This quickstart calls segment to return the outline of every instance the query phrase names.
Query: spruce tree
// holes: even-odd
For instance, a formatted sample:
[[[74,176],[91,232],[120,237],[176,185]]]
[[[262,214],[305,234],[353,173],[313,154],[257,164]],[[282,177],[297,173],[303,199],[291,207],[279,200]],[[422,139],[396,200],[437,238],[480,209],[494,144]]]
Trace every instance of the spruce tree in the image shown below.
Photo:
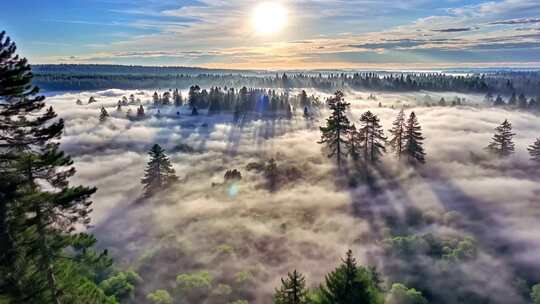
[[[540,138],[538,138],[535,142],[535,143],[528,147],[528,150],[532,160],[538,163],[540,163]]]
[[[163,189],[168,187],[178,180],[173,167],[163,148],[156,143],[149,152],[150,160],[145,171],[145,175],[141,182],[144,186],[144,196],[148,197]]]
[[[495,129],[496,132],[487,148],[490,152],[500,157],[507,157],[514,153],[515,149],[515,145],[513,142],[513,137],[516,135],[512,131],[512,127],[511,123],[506,119],[502,124]]]
[[[383,130],[378,117],[369,111],[363,113],[360,119],[361,127],[359,131],[362,135],[364,139],[363,147],[363,151],[364,161],[372,163],[375,163],[379,161],[382,154],[386,152],[385,144],[386,142],[386,138],[384,135]]]
[[[347,139],[351,126],[346,114],[346,113],[350,106],[350,104],[344,101],[344,95],[341,91],[337,91],[333,97],[328,100],[328,104],[332,112],[331,116],[327,119],[326,127],[319,127],[322,134],[321,139],[318,143],[321,144],[325,144],[328,151],[329,151],[328,158],[336,158],[338,166],[341,170],[343,159],[347,154],[346,147],[348,143]]]
[[[355,259],[352,255],[352,251],[349,250],[346,257],[340,266],[326,276],[324,284],[320,287],[322,303],[329,304],[376,304],[381,303],[381,297],[378,290],[373,282],[369,273],[366,269],[357,266]]]
[[[389,130],[391,137],[389,144],[392,150],[400,160],[405,147],[405,143],[404,139],[405,135],[405,114],[403,109],[401,109],[393,123],[392,129]]]
[[[288,277],[285,279],[281,279],[282,284],[280,288],[276,290],[274,297],[274,304],[307,304],[307,291],[305,285],[305,279],[303,275],[298,272],[299,271],[294,270],[293,273],[288,273]]]
[[[102,123],[106,122],[110,116],[107,111],[103,106],[100,111],[99,121]]]
[[[8,190],[1,203],[0,217],[0,238],[3,254],[0,254],[0,266],[2,271],[0,281],[1,292],[19,303],[61,303],[64,299],[82,296],[83,289],[72,290],[66,282],[82,277],[77,272],[71,273],[73,266],[66,266],[67,246],[73,247],[72,234],[76,226],[88,226],[91,201],[87,199],[95,192],[95,188],[69,186],[69,178],[75,173],[70,157],[60,151],[58,142],[64,127],[63,121],[57,118],[53,108],[45,109],[44,96],[38,96],[39,89],[31,84],[32,76],[27,60],[17,57],[15,44],[1,32],[0,37],[0,162],[1,176],[10,178],[10,183],[1,185]],[[65,277],[66,273],[70,273],[69,279]]]
[[[425,163],[425,152],[423,146],[423,140],[425,139],[422,135],[421,128],[414,112],[411,113],[407,121],[404,136],[404,147],[403,154],[406,158],[408,162],[413,163]]]

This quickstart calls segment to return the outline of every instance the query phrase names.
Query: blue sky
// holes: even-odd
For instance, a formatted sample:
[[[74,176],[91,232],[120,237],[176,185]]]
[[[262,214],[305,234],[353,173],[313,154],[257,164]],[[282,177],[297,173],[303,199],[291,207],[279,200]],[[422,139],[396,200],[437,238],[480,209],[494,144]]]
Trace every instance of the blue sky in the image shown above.
[[[475,66],[540,66],[540,1],[522,0],[476,1],[444,0],[438,1],[416,0],[403,1],[391,0],[291,0],[273,1],[287,10],[287,21],[282,31],[269,35],[262,35],[254,31],[252,16],[255,9],[262,1],[239,0],[27,0],[8,0],[4,3],[0,26],[18,43],[21,53],[35,63],[107,63],[157,65],[180,65],[213,67],[281,69],[290,68],[370,68],[421,68]]]

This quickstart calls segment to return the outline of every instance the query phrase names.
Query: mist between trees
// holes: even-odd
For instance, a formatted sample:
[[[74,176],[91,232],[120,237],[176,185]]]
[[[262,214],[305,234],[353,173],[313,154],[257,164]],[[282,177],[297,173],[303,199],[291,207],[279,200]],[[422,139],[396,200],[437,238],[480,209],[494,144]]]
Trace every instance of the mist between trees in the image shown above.
[[[485,94],[418,92],[405,93],[350,90],[335,94],[306,87],[302,90],[274,90],[234,86],[234,96],[218,83],[197,89],[194,82],[180,90],[116,90],[63,93],[45,99],[64,120],[60,122],[52,112],[41,111],[45,129],[29,128],[36,120],[13,119],[26,106],[39,110],[43,101],[28,84],[31,79],[24,61],[15,66],[2,64],[0,81],[16,81],[5,74],[26,75],[18,91],[1,91],[3,136],[2,141],[2,194],[9,209],[1,231],[11,255],[2,255],[0,302],[69,303],[359,303],[530,303],[538,300],[540,240],[539,207],[540,179],[537,166],[540,123],[535,113],[485,104]],[[65,178],[37,175],[59,189],[55,190],[30,181],[21,168],[41,169],[43,165]],[[33,210],[47,210],[47,223],[40,232]],[[94,189],[56,183],[69,177],[70,185],[96,185],[91,214],[88,199]],[[461,103],[438,105],[440,98],[450,102],[458,97]],[[74,157],[72,165],[59,149]],[[65,165],[78,168],[63,175]],[[334,142],[344,146],[338,153]],[[4,43],[2,50],[10,49],[10,43]],[[341,137],[336,141],[337,126]]]

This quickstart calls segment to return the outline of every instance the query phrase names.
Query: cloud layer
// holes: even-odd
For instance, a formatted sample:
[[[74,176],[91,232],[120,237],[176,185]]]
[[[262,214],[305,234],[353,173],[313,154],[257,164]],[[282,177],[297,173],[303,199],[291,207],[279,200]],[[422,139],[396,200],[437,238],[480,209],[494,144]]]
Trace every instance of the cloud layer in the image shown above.
[[[346,188],[336,179],[334,164],[320,152],[318,125],[325,121],[306,122],[300,114],[291,121],[253,121],[240,126],[230,124],[230,116],[192,118],[184,108],[179,119],[174,111],[162,110],[162,118],[152,117],[142,121],[130,121],[113,109],[121,95],[137,94],[143,101],[149,101],[152,92],[110,90],[103,92],[53,95],[47,99],[66,120],[66,131],[61,147],[74,156],[78,174],[75,182],[99,187],[95,196],[94,231],[103,246],[109,248],[120,265],[137,268],[146,280],[141,292],[170,287],[176,274],[209,269],[218,281],[232,285],[245,298],[255,303],[266,303],[280,277],[295,268],[304,273],[311,284],[321,281],[325,273],[335,267],[346,249],[351,248],[362,263],[380,266],[388,280],[407,280],[406,263],[385,257],[383,240],[393,236],[429,233],[445,238],[475,237],[480,252],[475,259],[457,264],[455,274],[442,275],[436,263],[426,256],[407,262],[421,264],[433,289],[439,291],[456,286],[487,297],[494,303],[523,303],[513,282],[517,276],[539,282],[540,230],[540,176],[537,168],[530,163],[525,148],[540,136],[540,121],[531,114],[475,106],[483,100],[480,96],[449,93],[377,94],[379,101],[365,101],[370,92],[348,92],[346,97],[352,104],[351,117],[356,123],[361,113],[369,109],[379,115],[385,128],[390,127],[399,107],[404,106],[417,113],[426,138],[427,165],[417,171],[400,166],[390,155],[384,159],[374,186],[369,187],[362,183],[357,188]],[[169,191],[142,203],[138,199],[141,193],[140,178],[147,160],[146,151],[154,142],[163,145],[168,151],[181,182]],[[268,192],[262,175],[245,170],[248,163],[262,161],[275,157],[279,166],[299,168],[301,177],[274,193]],[[484,150],[494,130],[505,118],[512,122],[516,133],[517,154],[506,160],[491,159]],[[467,98],[467,105],[458,107],[421,107],[426,94],[435,100],[457,96]],[[227,186],[211,186],[222,183],[225,170],[239,168],[243,177],[232,193]],[[235,282],[235,276],[246,271],[253,277],[254,288],[246,290]],[[99,107],[105,105],[113,117],[105,124],[98,123]],[[173,152],[179,143],[188,144],[201,152],[192,154]],[[75,106],[76,98],[86,100],[93,95],[99,102],[93,105]]]

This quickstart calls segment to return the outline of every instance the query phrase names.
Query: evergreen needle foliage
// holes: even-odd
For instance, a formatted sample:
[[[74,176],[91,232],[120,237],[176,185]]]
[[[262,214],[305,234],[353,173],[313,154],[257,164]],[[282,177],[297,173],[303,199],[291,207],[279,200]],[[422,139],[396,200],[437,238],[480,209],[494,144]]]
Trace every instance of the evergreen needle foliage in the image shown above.
[[[512,131],[512,127],[511,123],[506,119],[501,125],[496,128],[496,132],[487,148],[490,152],[500,157],[507,157],[515,152],[515,145],[512,138],[516,135]]]
[[[145,197],[148,197],[163,189],[168,187],[179,179],[175,176],[175,171],[168,157],[166,156],[165,151],[160,145],[156,144],[149,151],[150,160],[145,171],[145,175],[141,182],[144,186],[144,193]]]
[[[327,120],[326,126],[319,128],[322,134],[321,139],[318,143],[321,144],[325,144],[328,151],[328,158],[334,158],[335,156],[339,168],[342,168],[343,159],[347,156],[347,152],[346,148],[347,144],[347,138],[351,129],[350,121],[347,117],[346,113],[350,106],[350,104],[344,101],[344,95],[341,91],[337,91],[334,96],[328,100],[328,105],[332,112],[331,116]]]

